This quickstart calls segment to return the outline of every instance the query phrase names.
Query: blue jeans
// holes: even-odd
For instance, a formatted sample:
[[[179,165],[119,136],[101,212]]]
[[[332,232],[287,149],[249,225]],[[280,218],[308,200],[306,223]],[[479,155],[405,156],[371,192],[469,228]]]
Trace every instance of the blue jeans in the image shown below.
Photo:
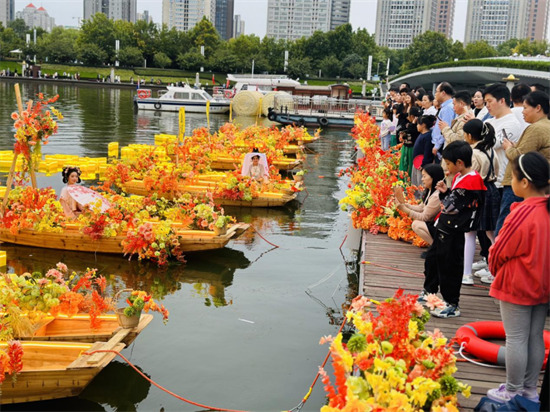
[[[511,186],[504,186],[500,205],[500,209],[495,231],[495,237],[501,229],[506,218],[510,212],[510,207],[512,203],[524,201],[522,200],[524,199],[519,197],[514,194]]]
[[[391,134],[387,134],[387,135],[381,137],[381,144],[382,150],[386,151],[389,150],[390,146]]]

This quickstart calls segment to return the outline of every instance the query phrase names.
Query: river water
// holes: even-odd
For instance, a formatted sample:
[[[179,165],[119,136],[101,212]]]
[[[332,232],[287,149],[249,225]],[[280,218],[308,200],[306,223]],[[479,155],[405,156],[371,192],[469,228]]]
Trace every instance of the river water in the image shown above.
[[[158,315],[123,354],[153,380],[179,395],[196,402],[215,407],[259,411],[287,410],[297,405],[307,392],[328,349],[318,344],[320,337],[336,333],[342,320],[342,309],[357,292],[357,275],[351,262],[357,234],[349,230],[349,217],[338,208],[338,199],[342,197],[349,181],[338,176],[338,171],[351,164],[354,144],[347,131],[327,131],[318,142],[309,145],[313,152],[307,155],[305,181],[309,194],[301,193],[297,201],[278,209],[225,209],[240,220],[251,223],[266,239],[281,247],[275,249],[250,230],[222,250],[188,255],[186,264],[171,264],[162,270],[151,264],[131,261],[121,257],[1,245],[8,255],[8,272],[46,270],[62,260],[74,271],[96,266],[107,277],[110,285],[151,291],[170,311],[170,320],[165,326]],[[176,113],[133,112],[132,97],[134,91],[87,86],[21,83],[24,102],[42,92],[48,96],[61,95],[56,107],[66,116],[57,133],[43,149],[44,154],[60,153],[94,157],[107,155],[107,142],[118,141],[121,146],[133,143],[153,143],[155,133],[176,133],[178,125]],[[4,406],[1,410],[103,410],[116,411],[203,410],[172,397],[151,385],[119,359],[105,368],[79,397],[24,405]],[[13,145],[11,112],[16,110],[13,83],[0,81],[0,150],[10,150]],[[319,380],[303,410],[319,410],[325,402],[323,386]],[[187,135],[196,127],[206,126],[206,116],[187,114]],[[62,187],[60,173],[50,177],[38,175],[38,186]],[[210,129],[215,130],[229,119],[223,115],[212,115]],[[235,119],[243,125],[254,123],[256,119]],[[347,234],[348,241],[339,249]],[[0,180],[5,184],[5,173]]]

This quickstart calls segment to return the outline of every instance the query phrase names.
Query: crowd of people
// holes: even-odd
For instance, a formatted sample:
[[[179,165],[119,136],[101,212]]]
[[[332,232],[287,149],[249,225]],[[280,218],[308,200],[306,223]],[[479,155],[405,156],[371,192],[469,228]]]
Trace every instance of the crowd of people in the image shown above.
[[[412,229],[431,246],[423,255],[425,259],[425,275],[424,290],[420,293],[419,302],[426,303],[430,294],[441,292],[445,305],[432,311],[432,315],[441,318],[457,317],[461,315],[459,304],[462,285],[474,285],[476,275],[481,283],[490,284],[490,295],[498,300],[506,333],[507,382],[498,388],[489,390],[488,397],[504,403],[519,394],[531,400],[538,401],[536,385],[544,358],[543,330],[549,307],[550,292],[550,199],[548,195],[550,180],[550,143],[549,96],[540,85],[516,84],[511,91],[503,84],[494,84],[473,93],[465,90],[457,91],[447,82],[441,82],[435,90],[435,96],[421,88],[412,89],[405,83],[388,91],[380,135],[383,150],[396,150],[395,146],[402,142],[399,170],[409,177],[412,184],[424,186],[421,205],[407,204],[400,190],[396,190],[396,206],[413,219]],[[481,260],[475,263],[476,236],[479,240]]]

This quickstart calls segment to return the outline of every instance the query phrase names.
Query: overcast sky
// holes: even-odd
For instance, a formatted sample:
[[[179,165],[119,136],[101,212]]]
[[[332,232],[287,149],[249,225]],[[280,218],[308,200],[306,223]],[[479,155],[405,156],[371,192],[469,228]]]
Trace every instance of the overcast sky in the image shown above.
[[[240,14],[245,21],[245,34],[257,34],[261,38],[266,34],[267,7],[267,0],[235,0],[235,14]],[[37,0],[32,3],[38,7],[42,6],[48,11],[49,15],[55,18],[57,25],[78,26],[78,19],[83,17],[83,2],[79,0]],[[354,29],[359,28],[365,28],[372,34],[375,29],[376,8],[377,0],[351,0],[351,23]],[[467,0],[456,0],[453,39],[464,41],[465,24],[467,7]],[[137,0],[138,12],[148,9],[155,22],[161,22],[162,0]],[[16,11],[20,11],[32,1],[26,0],[15,0]]]

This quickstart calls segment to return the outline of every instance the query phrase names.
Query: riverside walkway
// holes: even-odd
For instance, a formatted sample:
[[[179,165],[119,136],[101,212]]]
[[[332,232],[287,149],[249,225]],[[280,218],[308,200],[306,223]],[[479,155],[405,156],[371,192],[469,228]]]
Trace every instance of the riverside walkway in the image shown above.
[[[424,260],[419,257],[422,249],[407,243],[393,240],[383,234],[374,235],[364,231],[362,239],[362,261],[360,273],[360,291],[366,297],[378,300],[382,300],[392,296],[400,288],[407,293],[419,294],[422,289],[424,277],[423,272]],[[486,320],[501,321],[498,301],[489,296],[489,287],[480,283],[477,277],[475,286],[462,286],[460,304],[461,316],[456,318],[442,319],[432,317],[426,326],[427,331],[437,328],[449,339],[453,338],[457,329],[467,323]],[[456,379],[472,386],[471,396],[467,399],[461,395],[457,396],[462,411],[472,411],[489,389],[494,388],[506,381],[504,368],[492,368],[481,366],[461,360],[458,354]],[[547,317],[546,330],[550,329],[550,321]]]

